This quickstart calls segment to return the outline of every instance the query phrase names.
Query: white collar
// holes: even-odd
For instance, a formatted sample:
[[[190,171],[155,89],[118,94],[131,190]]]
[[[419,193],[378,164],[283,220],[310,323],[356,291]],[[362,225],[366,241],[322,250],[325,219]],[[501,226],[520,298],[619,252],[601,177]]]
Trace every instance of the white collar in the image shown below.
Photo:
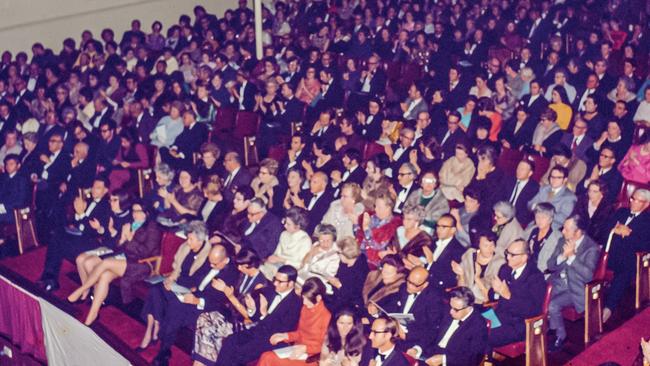
[[[465,321],[470,317],[474,310],[473,306],[470,305],[470,309],[471,309],[468,313],[468,314],[463,317],[460,321]]]
[[[514,275],[512,276],[516,279],[518,279],[520,277],[527,265],[527,263],[526,263],[521,267],[519,268],[514,270]]]

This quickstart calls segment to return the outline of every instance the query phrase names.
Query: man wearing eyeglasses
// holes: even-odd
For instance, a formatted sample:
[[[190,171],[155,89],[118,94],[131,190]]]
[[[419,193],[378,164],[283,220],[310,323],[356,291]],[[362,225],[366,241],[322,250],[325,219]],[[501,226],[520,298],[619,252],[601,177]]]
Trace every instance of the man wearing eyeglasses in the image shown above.
[[[436,223],[436,240],[432,248],[424,247],[423,250],[426,261],[425,268],[430,272],[430,280],[433,286],[440,289],[444,289],[456,286],[457,282],[456,276],[452,270],[451,263],[453,261],[460,263],[461,258],[465,251],[465,249],[455,237],[457,229],[457,221],[455,217],[449,214],[443,214]]]
[[[413,164],[409,162],[404,162],[399,168],[397,175],[397,183],[394,187],[396,192],[396,199],[393,211],[394,213],[401,214],[409,195],[419,189],[419,187],[416,181],[417,175],[417,170]]]
[[[372,348],[377,349],[376,354],[372,360],[374,361],[374,366],[409,366],[410,364],[404,355],[397,348],[395,343],[398,339],[398,333],[399,325],[396,320],[385,316],[381,316],[373,321],[369,336]]]
[[[219,354],[216,365],[221,366],[233,366],[245,364],[256,359],[263,353],[272,349],[269,339],[272,334],[288,332],[296,329],[302,305],[302,299],[293,291],[297,275],[296,269],[288,265],[283,265],[278,270],[273,279],[273,287],[267,287],[261,290],[258,299],[253,299],[250,295],[245,298],[248,315],[253,322],[254,326],[225,338]]]
[[[100,136],[101,138],[98,145],[96,159],[98,167],[101,171],[109,172],[120,148],[122,142],[115,136],[116,125],[115,120],[109,119],[105,121],[102,121],[99,127]]]
[[[611,202],[615,202],[623,181],[623,178],[620,172],[615,166],[618,161],[615,150],[608,146],[603,146],[600,151],[598,162],[593,168],[590,176],[585,179],[583,184],[578,186],[577,193],[584,193],[588,188],[590,183],[595,180],[604,181],[608,188],[606,197]]]
[[[528,210],[534,210],[537,204],[541,202],[547,202],[553,205],[556,211],[553,222],[553,229],[561,227],[565,220],[572,212],[576,203],[577,199],[574,193],[570,190],[567,187],[569,173],[568,169],[560,165],[556,165],[550,169],[548,181],[549,183],[540,188],[539,192],[528,202]]]
[[[389,145],[385,145],[384,148],[386,154],[390,160],[390,168],[387,170],[386,175],[392,178],[397,178],[397,172],[403,164],[409,162],[409,157],[410,151],[414,148],[411,146],[415,136],[415,132],[410,128],[406,127],[401,130],[398,144]]]
[[[488,295],[490,299],[497,301],[495,313],[501,324],[499,327],[494,327],[489,331],[488,344],[492,348],[523,340],[525,339],[525,319],[540,315],[545,295],[546,283],[543,275],[534,264],[528,265],[530,254],[528,245],[522,238],[511,243],[505,251],[507,266],[502,266],[497,277],[493,279]]]
[[[398,344],[399,349],[416,358],[420,356],[428,344],[435,336],[443,311],[442,292],[429,285],[429,273],[423,266],[417,266],[411,270],[405,283],[401,285],[400,290],[390,303],[386,305],[386,311],[390,313],[411,314],[415,320],[400,325],[399,332],[401,340]]]
[[[247,216],[249,223],[242,238],[241,247],[255,250],[260,257],[265,259],[272,254],[275,250],[279,241],[280,235],[283,230],[283,226],[280,219],[276,217],[273,213],[268,212],[265,204],[260,198],[253,198],[248,207]]]
[[[450,308],[448,314],[443,318],[438,335],[431,348],[425,353],[428,357],[425,362],[428,366],[469,366],[481,364],[487,344],[487,333],[486,321],[474,307],[475,298],[471,290],[466,287],[460,287],[451,291],[450,296]]]
[[[624,207],[617,210],[611,219],[608,229],[614,232],[609,252],[608,268],[614,272],[614,277],[606,298],[605,308],[603,310],[603,322],[607,321],[618,304],[635,276],[636,268],[636,252],[650,251],[650,213],[647,209],[650,205],[650,191],[646,189],[637,189],[630,198],[628,209]]]

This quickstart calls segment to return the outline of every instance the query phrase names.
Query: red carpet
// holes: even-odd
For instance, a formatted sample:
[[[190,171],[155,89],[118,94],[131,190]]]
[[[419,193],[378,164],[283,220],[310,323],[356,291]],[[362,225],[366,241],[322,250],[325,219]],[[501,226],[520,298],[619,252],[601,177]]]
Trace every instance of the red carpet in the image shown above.
[[[631,365],[639,352],[639,343],[641,337],[647,338],[650,334],[650,308],[647,308],[623,324],[615,330],[607,334],[601,339],[588,348],[566,364],[573,366],[589,366],[598,365],[605,362],[616,362],[622,365]]]
[[[114,337],[124,343],[133,350],[138,346],[145,329],[144,324],[128,315],[115,306],[109,305],[101,308],[99,323]],[[21,256],[3,259],[0,265],[33,283],[37,281],[41,273],[44,264],[46,248],[38,248]],[[68,277],[67,273],[76,272],[75,265],[64,260],[59,281],[61,288],[52,294],[65,302],[68,295],[77,288],[79,284]],[[170,361],[170,365],[186,366],[191,364],[190,356],[182,350],[174,346],[172,350],[172,357]],[[89,308],[86,304],[71,305],[74,310],[73,315],[82,322]],[[152,347],[140,354],[147,363],[151,363],[158,351],[158,346]]]

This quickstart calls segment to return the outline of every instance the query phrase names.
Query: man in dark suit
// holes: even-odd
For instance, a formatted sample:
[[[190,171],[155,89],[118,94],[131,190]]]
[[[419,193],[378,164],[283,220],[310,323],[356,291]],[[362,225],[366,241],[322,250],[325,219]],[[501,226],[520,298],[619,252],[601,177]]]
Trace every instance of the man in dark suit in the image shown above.
[[[129,106],[129,110],[131,115],[133,119],[133,126],[138,132],[138,136],[141,142],[147,144],[150,142],[150,135],[156,127],[158,121],[150,114],[148,110],[143,110],[142,103],[138,101],[133,101]]]
[[[505,122],[503,127],[498,136],[499,140],[504,147],[514,150],[518,150],[520,147],[530,145],[532,144],[532,138],[538,121],[533,120],[528,114],[527,110],[524,106],[519,105],[515,108],[514,115],[515,117]]]
[[[429,273],[424,267],[418,266],[412,269],[407,278],[406,283],[401,286],[397,296],[393,297],[392,302],[386,305],[385,310],[390,313],[412,314],[415,319],[411,322],[407,322],[401,325],[400,330],[404,335],[403,340],[397,343],[397,348],[404,352],[407,351],[416,357],[420,356],[430,340],[436,337],[438,327],[443,314],[443,308],[442,291],[429,286]],[[369,305],[369,312],[374,312],[373,305]]]
[[[222,230],[225,219],[230,213],[232,208],[232,204],[226,201],[223,197],[221,190],[221,182],[211,180],[203,184],[203,195],[205,199],[197,211],[198,215],[197,219],[204,221],[209,233],[212,233],[219,230]]]
[[[618,162],[618,158],[615,153],[614,149],[608,146],[603,146],[600,150],[598,162],[593,168],[590,176],[587,177],[582,184],[579,184],[576,190],[578,194],[584,193],[587,190],[590,183],[595,180],[603,181],[607,186],[607,193],[606,198],[611,202],[615,202],[623,182],[623,178],[616,166]]]
[[[327,211],[328,210],[332,200],[332,194],[328,188],[328,183],[329,179],[324,172],[317,171],[312,176],[309,183],[309,195],[306,195],[300,199],[294,200],[294,203],[299,207],[304,208],[307,212],[308,225],[305,229],[308,234],[311,234],[315,228],[321,221]]]
[[[387,170],[386,175],[394,180],[398,177],[398,171],[403,164],[409,161],[409,155],[412,149],[413,151],[412,143],[415,138],[415,133],[413,129],[406,127],[400,131],[398,143],[390,145],[385,145],[384,148],[386,154],[390,160],[390,168]]]
[[[462,129],[459,126],[461,117],[459,112],[454,110],[449,113],[447,117],[446,125],[438,131],[436,138],[440,143],[442,162],[455,155],[455,150],[458,143],[466,140],[466,136]]]
[[[377,56],[372,56],[368,58],[367,66],[367,70],[363,70],[359,79],[349,97],[348,104],[348,108],[349,112],[354,113],[364,109],[367,104],[371,99],[384,94],[387,80],[386,74]]]
[[[533,263],[529,263],[529,247],[524,240],[514,240],[505,251],[507,265],[502,266],[497,277],[493,281],[489,294],[490,300],[498,300],[495,312],[501,324],[499,327],[493,328],[489,331],[488,342],[490,349],[525,339],[525,319],[540,314],[545,295],[546,283],[543,275]]]
[[[375,366],[410,366],[409,362],[400,350],[395,346],[399,336],[399,325],[397,321],[384,315],[383,315],[373,321],[371,328],[369,337],[373,348],[377,350],[377,352],[373,359]]]
[[[301,79],[301,75],[298,71],[299,61],[294,55],[286,60],[287,67],[287,71],[281,74],[281,78],[283,79],[284,83],[288,85],[291,89],[295,89],[298,85]]]
[[[100,170],[109,173],[112,167],[112,163],[116,158],[121,145],[121,142],[116,133],[116,124],[114,120],[108,119],[100,123],[99,130],[101,138],[98,145],[96,158],[95,160]]]
[[[417,183],[417,169],[411,162],[404,162],[399,168],[397,172],[397,182],[394,186],[397,195],[394,207],[393,212],[397,214],[401,214],[409,195],[419,189],[419,185]]]
[[[236,152],[227,152],[224,158],[223,164],[228,174],[224,179],[223,190],[224,199],[231,204],[234,197],[234,194],[238,187],[244,186],[248,186],[252,180],[252,176],[246,167],[242,165],[242,161],[240,155]]]
[[[459,287],[450,292],[450,307],[449,314],[444,317],[440,324],[437,338],[435,338],[431,348],[425,351],[427,365],[468,366],[477,366],[481,364],[487,344],[488,331],[486,321],[474,306],[474,295],[468,287]]]
[[[462,69],[458,66],[454,65],[450,67],[448,74],[448,79],[449,79],[447,91],[448,92],[446,100],[446,104],[450,111],[454,111],[458,108],[462,106],[467,97],[469,90],[466,85],[461,78],[462,74]],[[437,123],[442,121],[433,121]]]
[[[306,148],[306,137],[301,134],[296,134],[291,137],[289,149],[287,152],[287,156],[283,159],[280,165],[280,168],[278,172],[278,176],[285,177],[288,173],[289,169],[294,168],[302,170],[302,161],[309,161],[310,159],[309,149]]]
[[[311,129],[310,136],[312,140],[318,138],[322,139],[325,145],[334,151],[335,141],[340,133],[340,129],[333,122],[333,114],[332,110],[328,109],[320,112],[318,118],[313,125]]]
[[[524,227],[533,220],[533,213],[529,211],[527,206],[529,201],[536,195],[539,190],[539,184],[531,178],[535,168],[534,162],[525,158],[518,163],[515,177],[510,178],[505,180],[505,183],[502,189],[503,196],[498,200],[504,200],[510,202],[515,208],[516,213],[515,216],[518,222]]]
[[[250,248],[256,251],[261,258],[265,259],[274,252],[279,241],[280,235],[284,229],[280,219],[270,212],[267,211],[266,204],[260,198],[253,198],[250,203],[248,209],[248,219],[249,223],[244,233],[241,244],[242,248]]]
[[[112,119],[113,111],[111,107],[108,104],[104,97],[97,97],[94,101],[95,110],[95,114],[90,118],[89,122],[93,130],[93,131],[99,128],[101,123]]]
[[[240,366],[256,359],[263,353],[272,349],[269,339],[272,334],[296,330],[302,305],[302,299],[294,292],[294,286],[297,276],[296,268],[283,264],[273,278],[273,286],[261,290],[260,296],[264,297],[265,301],[247,301],[247,313],[255,325],[251,328],[233,334],[225,339],[217,360],[217,366]],[[267,306],[262,306],[264,302]]]
[[[51,232],[55,227],[63,224],[61,213],[56,208],[60,184],[65,181],[69,173],[70,165],[70,158],[62,151],[63,143],[63,134],[59,133],[53,133],[48,140],[48,148],[47,153],[40,154],[40,167],[38,173],[32,173],[31,180],[37,185],[36,200],[36,212],[37,226],[40,239],[46,241],[52,236]]]
[[[0,139],[4,142],[4,136],[7,132],[11,130],[15,130],[16,126],[16,119],[11,111],[11,108],[9,103],[5,101],[0,101]]]
[[[4,158],[4,168],[5,172],[0,176],[0,224],[10,224],[14,223],[14,209],[24,207],[28,201],[28,183],[25,176],[19,174],[20,164],[20,159],[18,155],[10,154]]]
[[[291,122],[302,122],[304,112],[305,104],[294,96],[294,89],[290,84],[286,83],[281,86],[281,93],[284,99],[284,102],[279,104],[278,116],[276,118],[280,126],[280,133],[287,134],[291,131]]]
[[[193,159],[194,153],[198,153],[202,144],[207,141],[208,133],[206,124],[202,123],[197,123],[195,112],[191,109],[186,109],[183,114],[183,121],[184,129],[176,138],[173,145],[169,148],[163,147],[159,150],[161,160],[177,170],[190,168],[194,164]]]
[[[185,293],[176,293],[176,299],[171,299],[166,305],[165,315],[161,322],[160,335],[161,345],[160,350],[154,361],[154,365],[167,365],[171,354],[171,348],[175,342],[178,331],[182,328],[188,326],[194,327],[200,313],[216,311],[226,314],[227,309],[226,305],[229,301],[223,291],[216,289],[221,286],[216,281],[221,281],[224,286],[234,286],[238,278],[238,272],[225,247],[220,244],[215,244],[211,249],[205,265],[211,268],[204,276],[196,290]]]
[[[543,96],[540,82],[536,80],[532,80],[530,84],[530,93],[523,96],[519,104],[525,108],[530,119],[536,124],[537,124],[542,113],[547,109],[548,105],[548,101]]]
[[[333,194],[333,198],[339,198],[342,186],[347,183],[355,183],[361,186],[367,175],[365,169],[360,165],[362,161],[361,152],[354,148],[352,148],[347,150],[343,153],[342,162],[345,168],[341,175],[341,178],[337,185]]]
[[[445,214],[440,217],[436,224],[436,233],[437,239],[432,248],[424,247],[424,255],[427,260],[425,267],[429,272],[432,286],[443,290],[451,287],[455,287],[457,283],[456,275],[452,272],[451,263],[453,261],[460,263],[461,258],[465,251],[465,249],[455,237],[457,223],[455,218],[449,214]]]
[[[238,110],[243,111],[253,112],[255,107],[256,103],[255,97],[258,91],[256,85],[253,83],[248,81],[248,74],[241,69],[237,71],[237,84],[231,86],[230,89],[231,94],[239,104]]]
[[[318,100],[314,108],[315,114],[323,110],[340,108],[343,106],[344,92],[340,82],[336,79],[331,69],[324,68],[320,71],[321,91],[316,97]]]
[[[562,136],[560,143],[570,148],[572,153],[572,159],[576,158],[582,160],[586,163],[589,163],[589,159],[586,154],[587,150],[591,148],[594,141],[587,134],[588,127],[587,122],[578,116],[574,121],[572,133],[567,133]]]
[[[75,213],[73,221],[69,226],[59,227],[57,232],[52,236],[52,240],[49,244],[47,250],[44,269],[40,281],[46,291],[53,291],[59,288],[58,279],[61,265],[64,258],[74,260],[80,253],[97,248],[99,238],[107,232],[111,210],[108,198],[108,181],[104,178],[98,177],[94,180],[91,190],[91,199],[87,202],[83,197],[76,197],[73,203]]]
[[[220,53],[215,56],[215,66],[216,64],[215,70],[220,72],[222,76],[224,83],[232,82],[236,81],[237,77],[237,71],[228,65],[228,57]]]
[[[377,97],[369,98],[367,114],[365,111],[357,111],[356,115],[357,123],[357,128],[359,135],[363,137],[368,142],[373,142],[380,138],[382,131],[382,122],[385,116],[381,109],[382,101]]]
[[[608,268],[614,272],[614,277],[606,298],[606,303],[603,312],[603,322],[607,321],[618,304],[635,276],[636,252],[645,251],[650,251],[650,216],[648,209],[650,205],[650,191],[643,189],[637,189],[630,198],[630,207],[617,210],[611,220],[609,227],[614,233],[609,252]]]
[[[64,182],[63,181],[59,187],[59,191],[61,192],[61,201],[63,205],[69,204],[79,193],[80,189],[84,190],[92,186],[96,171],[96,165],[94,161],[90,159],[88,155],[89,149],[87,144],[83,142],[79,142],[74,146],[73,157],[70,163],[70,171]]]
[[[559,240],[554,252],[549,259],[547,269],[552,273],[548,280],[553,286],[552,295],[549,307],[549,321],[550,329],[555,330],[555,339],[551,347],[552,352],[561,349],[567,336],[563,321],[562,308],[572,305],[579,314],[585,311],[585,284],[591,281],[600,255],[600,247],[586,233],[588,223],[585,218],[578,215],[573,215],[568,218],[563,225],[562,232],[563,237]]]

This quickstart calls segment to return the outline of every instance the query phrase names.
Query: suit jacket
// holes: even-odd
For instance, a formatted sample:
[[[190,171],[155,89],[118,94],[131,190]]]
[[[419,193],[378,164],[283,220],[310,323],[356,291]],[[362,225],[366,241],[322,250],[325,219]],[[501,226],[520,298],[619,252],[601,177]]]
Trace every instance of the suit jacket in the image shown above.
[[[555,250],[562,235],[561,230],[559,228],[550,230],[552,230],[550,234],[542,243],[541,248],[537,254],[536,253],[537,260],[536,264],[541,273],[546,273],[548,260]],[[526,230],[522,233],[522,238],[528,241],[531,254],[533,251],[533,239],[532,235],[534,230],[538,228],[533,222]]]
[[[333,80],[327,90],[325,94],[321,94],[321,99],[316,103],[315,110],[319,112],[329,109],[334,109],[339,108],[343,106],[344,95],[344,91],[339,81]]]
[[[70,157],[61,151],[53,163],[48,167],[47,172],[47,178],[45,180],[50,188],[54,188],[58,189],[60,183],[66,180],[70,169]],[[41,167],[38,174],[40,179],[42,177],[42,173],[45,169],[44,170],[44,165],[41,161]]]
[[[109,202],[108,195],[106,195],[98,202],[97,202],[94,208],[91,212],[78,220],[76,214],[73,220],[73,225],[81,231],[84,237],[91,238],[97,238],[101,235],[96,230],[92,228],[89,222],[92,220],[97,219],[103,228],[107,228],[109,223],[109,219],[111,215],[111,210]],[[88,202],[89,207],[92,201]]]
[[[436,337],[439,324],[444,312],[442,291],[429,285],[417,295],[408,313],[413,314],[415,321],[407,324],[406,339],[398,343],[398,348],[404,351],[418,344],[422,348]],[[398,294],[394,297],[392,302],[386,305],[385,310],[390,313],[403,313],[407,300],[410,295],[407,291],[407,284],[403,283]]]
[[[268,342],[268,338],[274,333],[291,331],[296,329],[299,319],[300,312],[302,305],[302,299],[292,290],[277,306],[272,313],[268,314],[264,319],[260,319],[259,311],[256,312],[251,319],[258,322],[251,330],[253,333],[265,342]],[[260,293],[267,299],[269,306],[276,294],[274,287],[270,286],[261,290]]]
[[[94,130],[99,129],[100,124],[109,120],[112,119],[112,118],[114,111],[111,107],[106,107],[106,111],[102,115],[102,111],[96,111],[95,115],[92,116],[88,121]]]
[[[134,127],[137,129],[139,138],[142,143],[148,144],[150,141],[150,135],[156,127],[158,120],[152,115],[147,111],[143,111],[142,116],[139,123],[136,118]]]
[[[592,147],[594,141],[587,135],[585,135],[577,146],[573,155],[578,158],[588,163],[590,159],[586,155],[587,150]],[[560,140],[561,144],[565,145],[571,149],[572,144],[575,137],[570,133],[565,133]]]
[[[396,160],[391,161],[390,166],[392,170],[392,177],[394,181],[396,181],[398,172],[401,165],[406,162],[409,162],[409,157],[410,151],[414,149],[412,146],[408,146]],[[399,144],[392,144],[391,146],[394,153],[402,146]],[[392,158],[395,159],[395,154]]]
[[[302,122],[305,108],[305,104],[297,98],[293,97],[292,99],[286,102],[284,112],[280,114],[277,118],[284,131],[290,131],[290,127],[292,122]]]
[[[107,142],[103,139],[99,142],[96,159],[97,164],[103,166],[108,169],[112,166],[112,162],[117,156],[118,151],[120,148],[120,139],[118,136],[114,136],[111,141]]]
[[[321,221],[327,211],[328,210],[333,198],[332,193],[329,189],[326,189],[320,197],[316,201],[312,209],[307,212],[308,225],[305,231],[309,234],[311,234],[315,228]],[[313,196],[314,195],[310,194],[305,198],[305,205],[307,209]]]
[[[518,150],[522,146],[530,145],[532,142],[532,138],[538,121],[530,117],[529,116],[524,122],[517,132],[515,133],[516,124],[517,122],[516,118],[512,118],[506,122],[499,134],[499,139],[504,139],[509,142],[512,150]]]
[[[382,366],[410,366],[411,364],[398,347],[395,347],[391,353],[382,361]],[[371,360],[375,359],[372,356]]]
[[[283,230],[283,226],[280,220],[275,215],[268,211],[249,235],[244,234],[241,245],[243,247],[247,247],[256,251],[260,258],[266,258],[272,254],[277,246],[281,234]],[[249,223],[245,231],[247,231],[251,224]]]
[[[210,282],[202,291],[198,290],[195,294],[197,297],[204,300],[204,306],[202,311],[206,312],[219,311],[225,314],[226,306],[229,302],[229,301],[223,292],[219,291],[212,286]],[[215,278],[223,280],[227,286],[234,286],[237,282],[239,273],[233,260],[231,259],[227,265],[222,269],[219,272]]]
[[[255,84],[251,82],[247,82],[244,91],[243,95],[239,95],[240,101],[239,99],[240,108],[246,111],[253,112],[256,103],[255,98],[256,93],[257,95],[257,88]],[[241,85],[237,84],[236,89],[238,92]]]
[[[469,94],[469,88],[466,83],[461,79],[456,86],[452,90],[450,85],[447,87],[448,95],[446,99],[446,104],[450,110],[455,110],[458,108],[463,106],[466,99]]]
[[[368,93],[369,96],[375,96],[383,94],[386,86],[387,77],[385,71],[381,68],[377,68],[370,82],[370,89]],[[363,85],[363,79],[361,79],[357,85],[356,91],[360,93]]]
[[[457,285],[457,278],[451,268],[451,260],[461,263],[461,258],[465,251],[465,249],[456,238],[452,238],[449,243],[442,252],[436,261],[427,265],[429,271],[430,285],[443,290]],[[434,241],[431,249],[434,253],[436,245]]]
[[[600,255],[600,246],[588,236],[584,235],[575,255],[575,258],[570,265],[565,257],[559,264],[558,257],[562,256],[565,242],[564,236],[559,241],[554,252],[549,259],[547,264],[548,269],[551,273],[549,283],[553,284],[553,295],[555,296],[568,291],[571,296],[572,301],[576,311],[583,312],[585,307],[584,288],[585,284],[591,281]]]
[[[312,139],[319,138],[323,140],[326,145],[333,149],[334,149],[335,141],[338,137],[340,133],[340,129],[334,124],[330,124],[324,132],[318,131],[311,135],[310,135]],[[319,135],[320,132],[320,137]]]
[[[73,197],[78,194],[78,189],[85,189],[91,187],[96,173],[96,164],[89,159],[86,159],[75,167],[70,169],[67,178],[66,176],[67,190],[67,197]]]
[[[614,206],[608,198],[603,198],[591,217],[590,218],[588,208],[589,200],[586,193],[579,197],[576,205],[574,209],[574,214],[578,214],[589,220],[589,224],[587,232],[590,237],[600,245],[605,245],[609,234],[608,227],[608,223],[614,212]]]
[[[231,180],[224,188],[223,193],[225,200],[229,202],[233,202],[234,194],[238,187],[250,185],[253,177],[250,172],[245,166],[241,166],[239,170],[235,176]],[[227,179],[228,174],[224,178],[224,184]]]
[[[609,254],[608,267],[616,272],[620,271],[622,272],[629,271],[634,273],[635,269],[636,257],[635,253],[639,251],[650,251],[650,243],[648,239],[650,236],[650,213],[647,209],[632,220],[627,226],[631,229],[631,234],[624,238],[618,235],[614,235],[611,244]],[[625,224],[630,213],[630,208],[621,208],[615,212],[607,226],[609,231],[614,227],[617,222]]]
[[[408,121],[411,120],[416,120],[419,113],[422,112],[428,112],[428,107],[426,101],[422,97],[419,102],[415,104],[415,105],[408,114],[406,114],[404,119]],[[407,107],[411,105],[412,100],[408,97],[405,102],[407,106]]]
[[[25,176],[21,175],[18,171],[12,178],[6,173],[0,175],[0,204],[4,206],[6,213],[0,215],[0,222],[6,223],[9,222],[14,222],[14,217],[13,210],[16,208],[21,208],[26,206],[29,198],[28,191],[28,182]]]
[[[536,195],[539,190],[539,184],[530,178],[523,188],[519,187],[520,191],[514,204],[516,213],[515,217],[520,224],[524,227],[528,225],[534,218],[533,214],[527,207],[529,201]],[[509,201],[513,193],[518,180],[514,177],[510,177],[504,181],[502,192],[501,200]]]
[[[453,318],[448,314],[446,314],[440,325],[438,336],[432,345],[424,354],[427,358],[433,355],[440,354],[445,355],[447,366],[468,366],[473,365],[477,366],[481,364],[487,345],[487,340],[488,330],[486,321],[483,317],[478,309],[474,308],[473,312],[458,327],[449,339],[445,348],[438,347],[438,345],[451,325]]]
[[[548,202],[552,204],[556,211],[554,216],[553,227],[555,229],[562,227],[566,218],[570,215],[574,208],[577,199],[574,193],[572,192],[566,187],[561,188],[560,191],[551,198],[549,196],[551,189],[551,185],[546,185],[541,187],[538,193],[529,201],[528,206],[529,210],[532,210],[537,203],[544,202]]]
[[[184,154],[186,160],[192,162],[193,153],[199,152],[202,144],[207,140],[208,134],[207,126],[202,123],[196,123],[189,128],[185,127],[181,133],[176,138],[173,146],[177,147],[179,152]]]
[[[523,96],[520,102],[520,105],[524,106],[529,116],[529,118],[533,120],[536,126],[540,116],[542,112],[544,112],[548,106],[548,102],[541,93],[538,98],[529,106],[529,102],[531,98],[531,94],[528,94]]]
[[[441,129],[436,136],[437,141],[441,144],[441,160],[445,161],[450,157],[454,156],[455,152],[456,144],[466,140],[466,136],[464,132],[459,128],[452,134],[443,142],[444,137],[448,131],[445,125],[445,128]]]

